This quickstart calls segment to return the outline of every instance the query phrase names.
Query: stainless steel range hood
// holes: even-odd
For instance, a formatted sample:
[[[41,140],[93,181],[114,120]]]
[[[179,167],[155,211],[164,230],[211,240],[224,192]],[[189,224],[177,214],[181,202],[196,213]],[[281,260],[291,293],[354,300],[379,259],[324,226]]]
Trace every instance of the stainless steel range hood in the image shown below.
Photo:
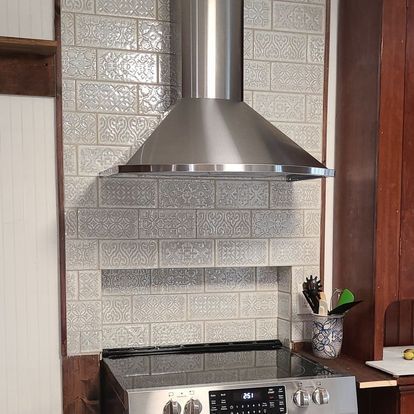
[[[239,175],[281,177],[291,180],[334,176],[334,170],[328,169],[255,111],[243,102],[243,0],[176,0],[176,12],[180,21],[181,33],[178,48],[181,52],[182,97],[152,134],[127,163],[106,171],[101,175],[128,174],[187,175],[192,174],[230,176]]]

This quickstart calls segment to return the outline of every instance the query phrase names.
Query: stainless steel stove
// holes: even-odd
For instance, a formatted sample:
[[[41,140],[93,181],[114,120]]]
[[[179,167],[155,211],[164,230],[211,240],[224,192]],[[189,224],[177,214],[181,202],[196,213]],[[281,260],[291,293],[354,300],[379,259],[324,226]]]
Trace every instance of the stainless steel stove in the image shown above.
[[[125,349],[119,350],[105,350],[103,354],[103,412],[109,414],[127,413],[132,414],[290,414],[296,413],[313,414],[357,414],[355,377],[341,375],[292,352],[277,341],[269,341],[247,342]]]

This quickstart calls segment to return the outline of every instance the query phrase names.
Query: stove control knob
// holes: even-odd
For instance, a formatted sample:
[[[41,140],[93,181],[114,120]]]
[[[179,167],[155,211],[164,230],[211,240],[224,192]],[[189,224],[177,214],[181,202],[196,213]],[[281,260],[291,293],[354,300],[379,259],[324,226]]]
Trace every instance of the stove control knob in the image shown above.
[[[312,398],[315,404],[319,405],[323,405],[328,404],[330,396],[327,390],[323,388],[316,388],[312,395]]]
[[[165,405],[163,412],[163,414],[180,414],[181,412],[181,407],[179,403],[175,401],[171,400]]]
[[[311,399],[310,395],[307,391],[300,389],[294,393],[293,398],[294,403],[299,407],[305,407],[309,406],[310,400]]]
[[[186,403],[184,410],[184,414],[200,414],[202,410],[202,406],[199,400],[191,399]]]

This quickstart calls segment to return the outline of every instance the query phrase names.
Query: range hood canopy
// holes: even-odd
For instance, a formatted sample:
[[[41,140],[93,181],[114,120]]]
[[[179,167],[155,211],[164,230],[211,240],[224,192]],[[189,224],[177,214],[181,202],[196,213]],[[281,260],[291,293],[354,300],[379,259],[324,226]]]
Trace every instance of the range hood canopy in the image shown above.
[[[243,0],[176,0],[176,12],[181,28],[180,40],[182,83],[182,97],[156,129],[125,165],[120,165],[105,171],[100,175],[134,175],[151,174],[176,176],[193,174],[204,175],[235,176],[239,175],[277,177],[289,180],[296,180],[334,176],[334,170],[328,169],[269,122],[243,102]]]

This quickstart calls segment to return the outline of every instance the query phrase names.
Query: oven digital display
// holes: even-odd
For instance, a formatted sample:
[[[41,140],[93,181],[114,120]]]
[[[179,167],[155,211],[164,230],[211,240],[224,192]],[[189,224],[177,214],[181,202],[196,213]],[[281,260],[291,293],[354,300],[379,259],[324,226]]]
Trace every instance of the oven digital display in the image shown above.
[[[263,399],[264,397],[263,393],[263,389],[250,389],[252,390],[247,390],[237,391],[233,393],[233,401],[237,402],[250,401],[259,401]]]

